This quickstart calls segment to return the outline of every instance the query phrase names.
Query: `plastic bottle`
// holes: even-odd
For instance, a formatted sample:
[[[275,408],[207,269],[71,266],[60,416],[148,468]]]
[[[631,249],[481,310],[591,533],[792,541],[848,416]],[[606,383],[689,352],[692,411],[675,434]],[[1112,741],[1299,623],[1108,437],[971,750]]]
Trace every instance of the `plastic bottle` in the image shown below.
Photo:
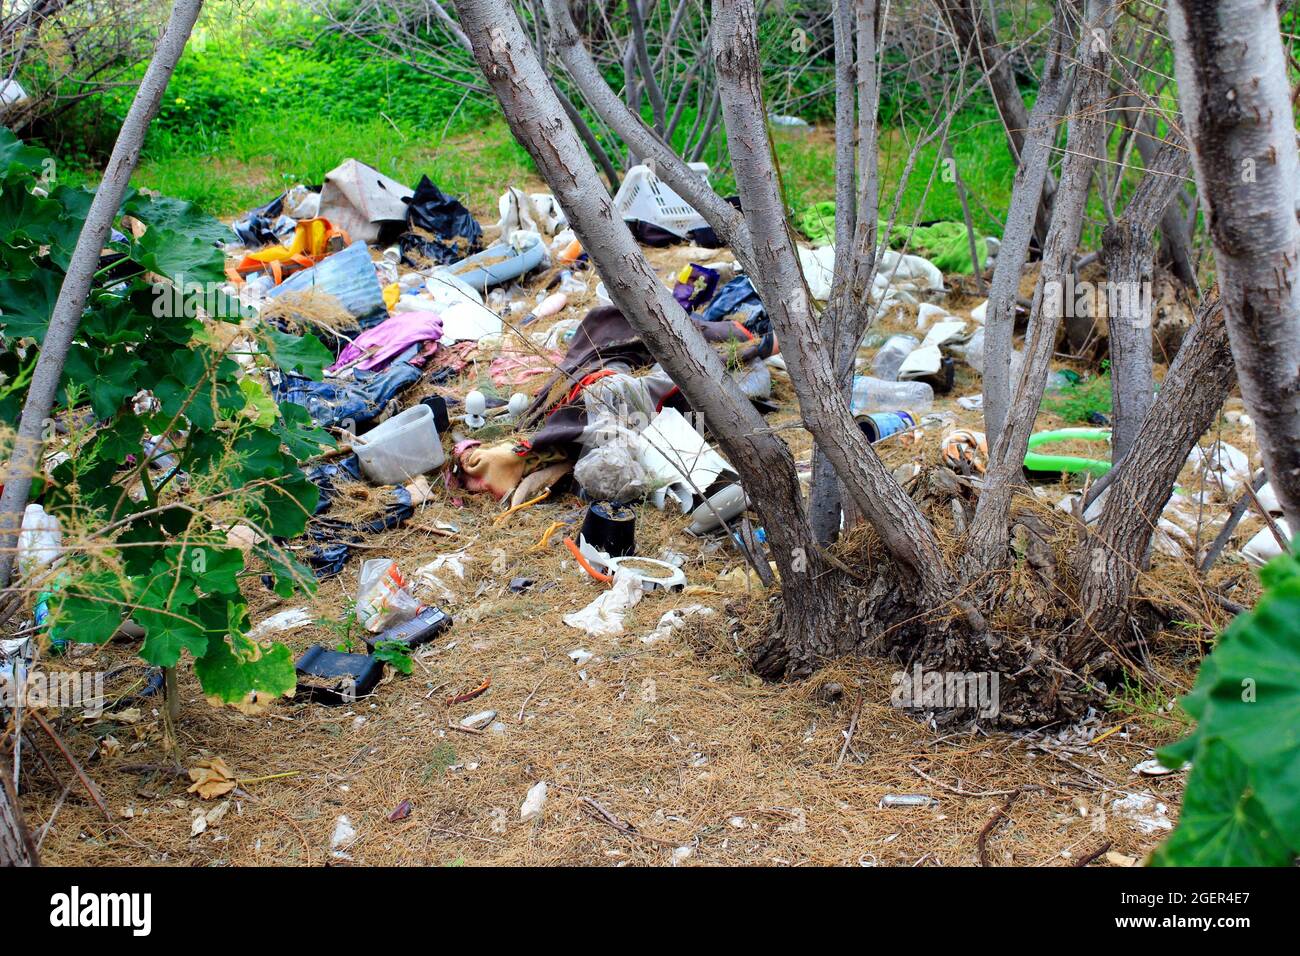
[[[908,355],[918,347],[920,343],[915,337],[908,335],[895,335],[886,340],[874,357],[872,367],[873,375],[881,379],[892,381],[896,379],[900,367]]]
[[[851,409],[855,415],[876,411],[889,411],[905,408],[917,413],[923,413],[929,410],[934,400],[933,388],[925,382],[913,381],[890,381],[868,376],[859,376],[853,378]]]

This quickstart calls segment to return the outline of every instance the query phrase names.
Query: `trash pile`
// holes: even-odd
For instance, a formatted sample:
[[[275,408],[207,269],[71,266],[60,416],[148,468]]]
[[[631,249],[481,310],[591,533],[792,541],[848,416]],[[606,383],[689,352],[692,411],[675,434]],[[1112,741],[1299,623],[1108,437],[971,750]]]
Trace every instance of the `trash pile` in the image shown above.
[[[680,534],[731,548],[747,567],[736,569],[739,581],[771,580],[764,529],[753,524],[739,476],[707,436],[675,384],[609,297],[553,195],[510,187],[499,197],[497,222],[485,225],[426,176],[410,188],[355,160],[347,160],[315,187],[298,185],[234,222],[227,273],[231,292],[257,313],[256,323],[283,331],[313,331],[336,355],[321,381],[245,363],[277,401],[300,404],[341,446],[303,469],[322,492],[305,544],[307,562],[321,580],[338,574],[370,535],[408,523],[425,503],[481,494],[500,503],[494,525],[525,509],[561,506],[536,548],[567,550],[574,571],[609,587],[594,600],[564,616],[567,626],[598,636],[622,633],[622,617],[645,593],[687,586],[681,553],[641,554],[635,509],[645,503],[680,518]],[[914,454],[894,472],[902,479],[917,473],[927,443],[947,466],[978,481],[987,459],[979,389],[969,384],[984,371],[984,304],[952,309],[944,271],[924,257],[890,247],[883,243],[870,293],[881,318],[862,344],[852,385],[851,408],[869,441],[909,446]],[[759,293],[698,213],[644,167],[634,167],[613,202],[644,247],[673,251],[670,285],[676,300],[707,341],[726,351],[730,375],[765,415],[781,408],[772,390],[787,370]],[[447,573],[463,576],[462,556],[444,556],[405,579],[397,558],[370,559],[363,564],[356,612],[368,635],[413,646],[450,625],[449,616],[412,596],[422,590],[452,599]],[[1037,493],[1072,514],[1083,507],[1067,476],[1102,477],[1111,466],[1107,456],[1078,455],[1075,445],[1110,441],[1104,414],[1086,428],[1057,428],[1034,435],[1025,465]],[[1197,543],[1188,535],[1210,527],[1205,505],[1219,505],[1253,475],[1241,452],[1223,443],[1196,468],[1211,480],[1195,492],[1180,488],[1161,522],[1157,548],[1189,555]],[[301,675],[321,681],[314,698],[342,700],[341,681],[362,694],[376,682],[374,658],[313,648],[298,664]],[[803,217],[819,244],[798,248],[813,299],[828,299],[835,249],[817,216],[834,215],[822,208]],[[969,237],[940,222],[915,233],[928,248],[948,250],[944,261],[970,271]],[[340,487],[356,483],[378,489],[365,515],[334,513]],[[1278,546],[1266,529],[1252,537],[1246,556],[1263,561]],[[1081,382],[1077,371],[1055,371],[1048,393],[1067,393]],[[979,236],[976,257],[982,265],[997,254],[997,240]],[[1105,495],[1088,504],[1085,518],[1096,517]]]

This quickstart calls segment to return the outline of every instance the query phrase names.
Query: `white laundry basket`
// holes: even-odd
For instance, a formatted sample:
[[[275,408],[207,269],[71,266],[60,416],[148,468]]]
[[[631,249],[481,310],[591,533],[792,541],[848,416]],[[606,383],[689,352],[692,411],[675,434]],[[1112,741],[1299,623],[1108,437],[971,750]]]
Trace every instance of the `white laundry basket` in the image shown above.
[[[692,230],[709,225],[695,209],[664,183],[646,165],[636,165],[628,171],[614,199],[615,208],[624,220],[639,220],[651,223],[683,238]],[[690,168],[706,179],[710,171],[707,163],[691,163]]]

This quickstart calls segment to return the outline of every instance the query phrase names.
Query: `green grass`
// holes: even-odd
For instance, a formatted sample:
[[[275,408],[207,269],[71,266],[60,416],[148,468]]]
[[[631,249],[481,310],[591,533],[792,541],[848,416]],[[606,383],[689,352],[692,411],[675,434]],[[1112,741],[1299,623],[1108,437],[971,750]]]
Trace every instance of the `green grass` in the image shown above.
[[[288,0],[219,0],[206,13],[172,80],[145,147],[134,184],[193,201],[207,211],[228,218],[264,203],[294,183],[319,184],[326,173],[347,158],[356,158],[411,186],[425,173],[481,216],[488,214],[505,187],[537,178],[528,154],[513,141],[494,101],[464,96],[461,88],[376,54],[360,40],[324,32],[325,21]],[[960,174],[973,196],[972,212],[977,230],[999,235],[1002,225],[988,210],[1005,209],[1014,170],[999,123],[984,106],[960,116],[951,137]],[[832,131],[823,126],[803,136],[777,132],[774,138],[788,205],[795,215],[814,202],[834,199],[834,147]],[[962,220],[956,184],[945,181],[937,142],[922,150],[903,192],[899,221]],[[887,127],[881,135],[881,218],[888,218],[908,151],[909,136]],[[109,95],[95,107],[110,117],[125,114],[130,89]],[[721,133],[704,156],[717,170],[726,152]],[[87,165],[62,172],[72,182],[95,179],[95,171]],[[714,183],[725,194],[735,191],[734,183],[724,171]],[[808,107],[813,120],[829,116],[828,103]],[[74,144],[65,155],[82,153]]]

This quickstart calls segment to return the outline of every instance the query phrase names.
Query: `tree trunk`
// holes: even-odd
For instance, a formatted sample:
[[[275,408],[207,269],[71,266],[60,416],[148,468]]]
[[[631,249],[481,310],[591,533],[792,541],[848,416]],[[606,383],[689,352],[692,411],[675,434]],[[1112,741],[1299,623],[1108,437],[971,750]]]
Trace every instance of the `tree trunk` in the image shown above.
[[[1291,529],[1300,528],[1300,240],[1297,203],[1300,180],[1295,125],[1278,16],[1274,0],[1174,0],[1167,6],[1180,100],[1190,140],[1200,197],[1215,255],[1220,294],[1243,397],[1256,423],[1263,460]]]
[[[709,347],[645,259],[604,190],[591,188],[596,172],[555,97],[512,9],[502,0],[457,0],[456,7],[476,58],[499,100],[516,139],[527,149],[569,217],[569,222],[605,281],[612,301],[624,314],[695,410],[701,414],[741,479],[764,522],[781,577],[786,609],[778,641],[785,653],[767,655],[771,675],[808,673],[824,655],[833,654],[845,635],[839,573],[825,561],[811,534],[792,456],[731,379],[718,354]]]
[[[1080,585],[1080,619],[1070,638],[1066,666],[1085,667],[1107,645],[1114,647],[1129,608],[1133,587],[1162,511],[1171,496],[1178,475],[1200,436],[1212,425],[1232,385],[1233,363],[1220,301],[1206,298],[1139,430],[1131,456],[1119,464],[1096,529],[1077,552],[1076,569]]]
[[[720,239],[728,245],[746,270],[752,274],[754,263],[747,225],[739,212],[709,187],[707,183],[645,125],[618,97],[606,82],[584,45],[570,14],[567,0],[545,0],[545,7],[559,56],[583,97],[600,118],[642,159],[652,163],[657,176],[697,210],[708,222]]]
[[[889,553],[914,575],[921,593],[940,600],[952,594],[952,581],[932,527],[885,467],[854,420],[840,388],[820,329],[813,319],[810,299],[786,221],[780,187],[771,155],[761,89],[754,8],[751,0],[716,0],[711,33],[733,169],[754,244],[759,269],[753,275],[788,362],[803,421],[841,479],[846,493],[879,535]]]
[[[1033,109],[1015,177],[1001,244],[991,280],[985,319],[983,393],[986,432],[990,446],[1002,432],[1011,398],[1010,374],[1015,311],[1022,269],[1027,260],[1034,229],[1035,214],[1043,191],[1060,111],[1067,86],[1068,59],[1064,50],[1071,41],[1067,17],[1058,9],[1045,62],[1038,96]]]
[[[202,7],[202,0],[176,0],[155,52],[131,104],[73,252],[51,318],[29,386],[0,498],[0,587],[8,585],[23,513],[34,476],[40,472],[44,423],[50,416],[69,348],[76,333],[104,246],[139,157],[146,133]]]
[[[1071,104],[1067,148],[1025,343],[1025,354],[1014,406],[998,438],[990,441],[989,463],[983,488],[967,542],[971,570],[988,570],[1001,564],[1006,554],[1010,506],[1014,489],[1020,485],[1024,457],[1041,401],[1060,324],[1066,308],[1066,277],[1074,273],[1074,261],[1094,168],[1107,140],[1103,104],[1107,92],[1111,54],[1108,47],[1114,15],[1113,0],[1089,0],[1078,52],[1079,77]],[[986,331],[986,374],[990,366]]]
[[[1108,296],[1108,318],[1112,387],[1112,457],[1117,463],[1128,454],[1150,406],[1154,390],[1151,304],[1154,258],[1154,233],[1157,221],[1169,212],[1188,164],[1186,146],[1174,133],[1172,138],[1148,161],[1146,176],[1139,183],[1121,218],[1104,229],[1101,256],[1107,271],[1107,287],[1116,293]]]
[[[998,41],[993,25],[976,5],[984,0],[938,0],[939,12],[961,46],[963,56],[975,53],[1007,136],[1009,149],[1017,166],[1022,165],[1026,150],[1026,136],[1034,123],[1019,90],[1010,60]],[[1036,200],[1033,232],[1041,242],[1045,238],[1050,222],[1053,196],[1056,188],[1054,177],[1047,171],[1043,186]]]
[[[0,867],[39,866],[37,849],[24,822],[22,812],[12,785],[13,770],[7,760],[0,754]]]
[[[837,344],[841,341],[840,324],[852,321],[848,314],[853,302],[849,285],[856,220],[855,159],[856,149],[856,85],[853,28],[853,0],[833,0],[832,11],[835,57],[835,150],[836,196],[834,272],[830,300],[822,318],[825,340]],[[833,540],[840,528],[842,503],[841,487],[833,467],[821,451],[814,446],[809,501],[810,518],[814,535],[819,542],[825,544]],[[844,388],[851,387],[851,371]]]

